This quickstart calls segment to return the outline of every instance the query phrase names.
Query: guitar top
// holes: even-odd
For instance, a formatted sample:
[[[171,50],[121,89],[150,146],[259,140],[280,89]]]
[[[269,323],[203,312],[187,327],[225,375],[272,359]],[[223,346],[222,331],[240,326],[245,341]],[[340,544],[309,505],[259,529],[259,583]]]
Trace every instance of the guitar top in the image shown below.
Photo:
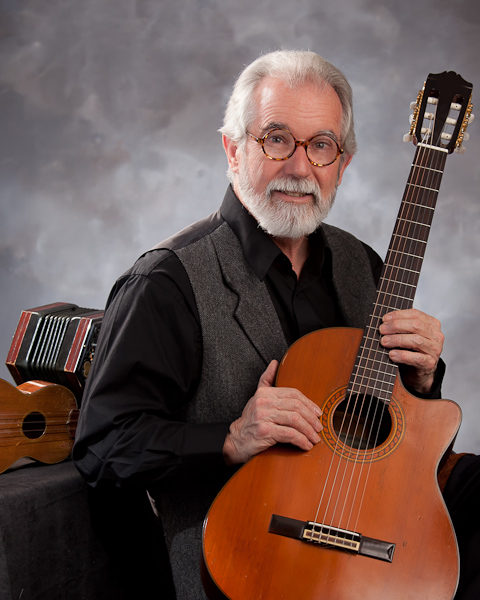
[[[63,386],[42,381],[33,380],[16,387],[0,379],[0,473],[4,472],[18,459],[27,457],[49,464],[57,463],[67,458],[72,450],[78,416],[78,411],[75,397],[69,389]]]

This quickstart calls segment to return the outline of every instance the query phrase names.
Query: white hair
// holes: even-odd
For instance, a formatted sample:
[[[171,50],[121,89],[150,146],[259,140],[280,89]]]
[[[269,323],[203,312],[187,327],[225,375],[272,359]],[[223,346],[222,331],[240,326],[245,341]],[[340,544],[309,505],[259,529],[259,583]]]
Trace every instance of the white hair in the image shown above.
[[[280,50],[261,56],[245,68],[236,81],[226,109],[223,126],[219,131],[236,143],[240,143],[244,141],[249,126],[255,118],[255,106],[253,102],[254,93],[257,87],[265,77],[274,77],[280,79],[292,88],[309,83],[322,87],[327,83],[334,89],[338,96],[342,107],[342,115],[341,140],[345,153],[342,158],[346,155],[353,155],[356,151],[356,143],[354,129],[352,89],[346,78],[341,71],[328,61],[316,53],[308,51]]]

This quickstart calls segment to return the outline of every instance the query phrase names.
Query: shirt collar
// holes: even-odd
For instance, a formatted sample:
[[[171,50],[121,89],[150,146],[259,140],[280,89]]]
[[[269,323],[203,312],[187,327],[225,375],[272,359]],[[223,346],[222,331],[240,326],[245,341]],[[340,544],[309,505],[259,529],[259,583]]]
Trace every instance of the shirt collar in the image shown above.
[[[229,186],[220,209],[221,215],[232,229],[238,238],[246,258],[260,280],[263,281],[276,258],[283,254],[276,244],[259,226],[257,222],[238,199],[231,186]],[[320,250],[328,247],[321,227],[309,237],[312,244],[312,249],[316,249],[309,258],[315,260],[319,273],[322,265],[324,252]]]

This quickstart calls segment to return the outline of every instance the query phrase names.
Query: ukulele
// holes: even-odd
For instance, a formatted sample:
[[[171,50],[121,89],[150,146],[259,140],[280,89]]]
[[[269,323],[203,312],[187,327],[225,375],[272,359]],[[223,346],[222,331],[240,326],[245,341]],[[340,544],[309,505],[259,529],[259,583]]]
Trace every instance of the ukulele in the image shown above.
[[[64,386],[37,380],[28,381],[16,387],[0,378],[0,473],[4,472],[18,459],[28,457],[49,464],[57,463],[67,458],[72,450],[78,416],[77,404],[74,394]]]
[[[453,72],[430,75],[416,100],[410,133],[405,137],[416,144],[415,156],[366,329],[334,328],[313,332],[298,340],[287,352],[278,369],[276,386],[298,388],[323,410],[321,441],[307,453],[287,445],[276,445],[252,458],[224,486],[210,508],[203,526],[203,583],[209,599],[254,600],[441,600],[454,597],[458,581],[459,559],[455,535],[435,477],[442,459],[451,448],[462,418],[457,404],[446,400],[423,400],[410,395],[401,384],[397,365],[390,361],[387,350],[380,345],[379,326],[386,312],[411,308],[447,155],[461,146],[471,114],[471,85]]]

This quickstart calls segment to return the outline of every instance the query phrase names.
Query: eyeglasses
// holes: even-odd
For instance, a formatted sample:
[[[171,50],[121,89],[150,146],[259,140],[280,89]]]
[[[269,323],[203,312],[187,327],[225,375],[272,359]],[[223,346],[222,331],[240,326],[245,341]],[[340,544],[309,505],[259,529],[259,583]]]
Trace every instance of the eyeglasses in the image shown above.
[[[291,132],[285,129],[275,129],[268,132],[261,138],[255,136],[247,131],[246,133],[262,146],[263,152],[269,159],[279,161],[287,160],[293,155],[298,146],[303,146],[309,161],[312,165],[320,167],[327,166],[333,163],[344,151],[330,134],[321,134],[313,137],[307,141],[300,141],[295,139]]]

